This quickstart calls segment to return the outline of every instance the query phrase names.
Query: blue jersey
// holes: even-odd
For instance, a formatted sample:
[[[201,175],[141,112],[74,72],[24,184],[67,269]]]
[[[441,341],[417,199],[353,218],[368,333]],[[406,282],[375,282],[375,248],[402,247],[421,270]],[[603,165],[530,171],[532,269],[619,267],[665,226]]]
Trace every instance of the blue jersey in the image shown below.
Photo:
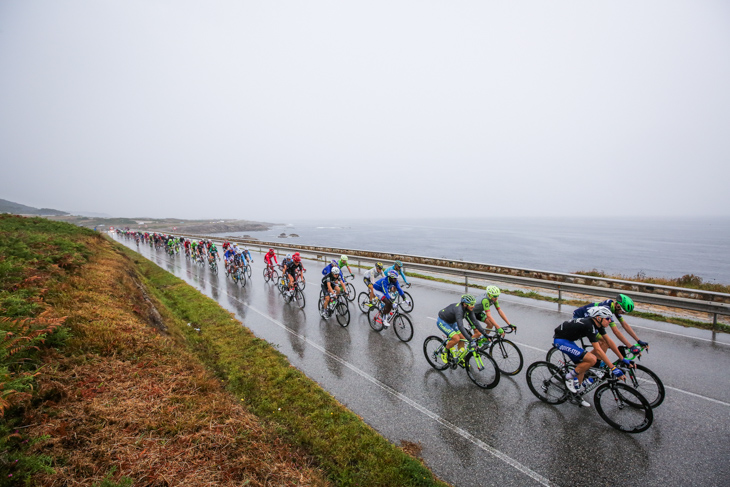
[[[407,285],[409,283],[408,282],[404,273],[403,268],[403,267],[398,271],[395,270],[395,265],[388,267],[383,273],[387,276],[390,271],[396,271],[402,278]]]
[[[224,254],[224,258],[227,260],[230,260],[235,254],[235,252],[229,247]]]
[[[400,296],[405,298],[404,292],[402,291],[397,280],[393,283],[389,282],[389,277],[385,277],[380,279],[373,285],[373,289],[387,296],[390,296],[390,291],[389,293],[390,286],[395,286],[397,291]]]
[[[325,276],[330,274],[333,267],[339,268],[340,267],[333,265],[335,264],[329,263],[323,270],[321,275]],[[340,281],[345,282],[343,277],[342,272],[340,272],[339,279]]]
[[[573,319],[584,318],[588,316],[587,311],[591,308],[598,306],[603,306],[609,308],[610,311],[615,314],[618,320],[622,319],[620,313],[617,313],[616,308],[615,301],[610,299],[605,301],[592,303],[576,309],[573,313]],[[611,325],[615,326],[613,319],[611,319]]]

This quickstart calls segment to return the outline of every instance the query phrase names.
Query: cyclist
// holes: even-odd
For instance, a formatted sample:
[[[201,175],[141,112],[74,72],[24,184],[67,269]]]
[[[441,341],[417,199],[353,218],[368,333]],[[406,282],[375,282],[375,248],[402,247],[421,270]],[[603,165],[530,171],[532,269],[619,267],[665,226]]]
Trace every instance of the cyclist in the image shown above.
[[[574,319],[586,317],[589,309],[598,306],[607,307],[617,319],[624,329],[636,342],[633,346],[618,329],[612,317],[610,325],[611,329],[618,339],[622,342],[630,349],[633,354],[638,355],[641,351],[641,347],[648,348],[648,343],[639,339],[638,336],[623,318],[623,313],[631,313],[634,309],[634,303],[632,299],[626,295],[619,293],[615,300],[610,299],[600,302],[592,303],[576,309],[573,314]],[[606,350],[605,345],[602,349]]]
[[[404,269],[402,261],[398,260],[396,260],[393,266],[390,267],[385,270],[385,275],[389,274],[390,271],[394,271],[402,277],[407,287],[410,287],[410,283],[408,282],[404,272]]]
[[[328,309],[329,302],[340,292],[345,292],[344,286],[342,286],[340,278],[340,269],[335,266],[322,278],[322,283],[321,287],[324,294],[324,305],[320,313],[324,318],[329,318],[331,315]]]
[[[447,335],[449,340],[446,345],[446,349],[441,357],[444,362],[448,362],[448,356],[449,350],[455,357],[459,354],[464,345],[461,341],[466,336],[472,336],[468,329],[464,326],[463,321],[466,320],[472,330],[476,329],[482,334],[486,334],[486,330],[481,326],[474,313],[474,309],[476,302],[476,298],[470,294],[461,295],[460,302],[451,304],[439,311],[437,321],[437,326],[441,332]]]
[[[393,305],[390,296],[390,291],[393,287],[398,293],[405,300],[407,305],[410,305],[410,301],[405,298],[405,295],[398,282],[398,276],[395,271],[391,271],[384,277],[378,280],[373,286],[375,292],[377,293],[378,297],[384,304],[382,312],[383,320],[383,324],[385,328],[390,327],[390,315]]]
[[[599,358],[608,365],[613,375],[620,378],[625,374],[611,363],[600,344],[601,337],[605,337],[609,348],[628,365],[632,363],[624,358],[611,338],[606,335],[605,325],[611,322],[612,313],[608,307],[598,306],[589,309],[585,318],[576,319],[564,322],[554,330],[553,345],[568,356],[576,364],[575,369],[566,375],[565,382],[567,388],[574,393],[578,392],[582,386],[585,373],[590,367],[594,366]],[[587,351],[578,346],[575,341],[586,337],[593,347],[593,351]],[[589,408],[590,404],[583,400],[581,405]]]
[[[286,268],[292,261],[292,254],[288,253],[290,254],[286,254],[285,258],[282,260],[281,267],[282,269],[286,269]]]
[[[297,253],[292,256],[292,258],[288,264],[281,263],[285,270],[283,271],[288,278],[288,293],[291,294],[293,289],[294,283],[299,273],[303,272],[303,268],[301,262],[301,256]]]
[[[234,267],[232,267],[233,262],[236,256],[236,253],[232,246],[229,246],[224,253],[224,266],[226,270],[227,275],[234,273]]]
[[[247,265],[253,262],[253,259],[251,255],[248,247],[244,247],[242,252],[241,253],[244,258]]]
[[[278,265],[278,261],[275,253],[273,249],[270,248],[264,258],[266,264],[269,269],[273,269],[272,258],[274,263]]]
[[[486,329],[491,331],[494,328],[501,336],[505,336],[503,328],[498,326],[496,321],[492,316],[490,308],[493,304],[502,319],[508,326],[512,326],[504,313],[501,309],[498,301],[501,291],[497,286],[491,285],[487,287],[486,292],[477,302],[474,308],[474,313],[478,320],[486,323]],[[476,330],[474,338],[479,338],[482,334]]]
[[[330,263],[323,269],[322,274],[323,276],[329,274],[333,268],[337,268],[339,269],[338,261],[334,259],[330,261]],[[342,280],[341,277],[340,280]]]
[[[354,275],[351,270],[348,263],[348,257],[345,255],[341,255],[339,261],[337,261],[337,265],[341,270],[341,274],[345,267],[347,268],[350,273],[350,277],[354,277]],[[344,283],[344,278],[343,281]]]
[[[375,299],[375,294],[373,288],[374,283],[379,279],[385,277],[384,268],[383,263],[377,262],[375,266],[367,271],[364,276],[363,280],[367,287],[369,291],[371,301]]]
[[[218,255],[218,250],[215,244],[216,243],[211,243],[211,245],[209,251],[209,262],[212,263],[215,259],[220,260],[220,258]]]

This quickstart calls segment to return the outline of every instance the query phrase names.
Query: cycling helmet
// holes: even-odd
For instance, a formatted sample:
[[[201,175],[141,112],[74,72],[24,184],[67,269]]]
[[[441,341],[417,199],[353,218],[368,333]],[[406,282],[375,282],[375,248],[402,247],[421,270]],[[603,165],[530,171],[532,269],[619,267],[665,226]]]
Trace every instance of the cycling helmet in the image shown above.
[[[301,260],[301,258],[299,254],[294,254],[293,257],[294,262],[299,263]]]
[[[384,267],[382,263],[378,262],[377,262],[375,266],[377,270],[378,270],[382,271]]]
[[[340,273],[340,269],[338,267],[334,267],[331,269],[331,273],[335,276],[338,276]]]
[[[492,286],[488,286],[486,290],[486,294],[490,297],[497,297],[499,296],[501,292],[499,288],[497,286],[491,285]]]
[[[268,251],[270,253],[274,253],[274,250],[270,248]]]
[[[394,271],[391,270],[388,274],[388,278],[391,280],[397,280],[398,278],[398,273]]]
[[[395,266],[400,267],[404,266],[403,265],[402,261],[398,260],[395,261]]]
[[[627,313],[631,313],[634,309],[634,304],[633,300],[629,297],[623,294],[619,294],[616,300],[616,303],[619,304],[620,308]]]
[[[469,306],[475,305],[476,301],[476,299],[473,295],[469,294],[465,294],[461,296],[460,302]]]
[[[338,263],[336,259],[332,259],[331,262],[332,265],[338,267],[339,267]]]
[[[344,262],[347,262],[348,261],[348,257],[345,255],[341,255],[340,260]]]
[[[292,254],[287,254],[286,257],[286,259],[292,259]]]
[[[605,318],[612,319],[612,314],[609,308],[604,306],[596,306],[591,308],[587,311],[587,315],[592,318],[596,318],[601,319]]]
[[[300,256],[300,251],[299,253],[298,251],[293,254],[295,256]]]

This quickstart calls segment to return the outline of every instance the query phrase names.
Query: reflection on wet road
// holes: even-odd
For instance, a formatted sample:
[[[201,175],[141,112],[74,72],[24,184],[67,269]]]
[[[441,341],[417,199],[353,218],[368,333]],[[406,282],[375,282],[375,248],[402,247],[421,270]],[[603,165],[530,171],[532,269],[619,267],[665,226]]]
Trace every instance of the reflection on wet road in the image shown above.
[[[423,459],[438,476],[455,485],[615,485],[628,483],[650,485],[725,485],[730,469],[730,385],[726,371],[730,370],[730,339],[721,335],[722,343],[708,340],[709,332],[633,319],[631,324],[641,328],[640,336],[651,343],[651,353],[640,362],[655,371],[667,386],[667,399],[656,409],[653,427],[637,436],[620,433],[604,423],[593,408],[581,409],[569,404],[553,406],[539,402],[526,386],[525,371],[530,363],[544,359],[555,327],[569,317],[570,308],[560,312],[551,304],[507,296],[500,300],[509,319],[520,327],[517,335],[510,337],[521,349],[526,363],[521,373],[513,377],[502,376],[498,386],[488,391],[477,388],[462,369],[439,372],[429,366],[421,349],[426,336],[438,334],[434,318],[441,307],[457,300],[464,288],[416,279],[410,290],[416,306],[411,315],[415,331],[410,343],[400,342],[391,328],[375,333],[353,302],[351,324],[343,329],[334,318],[322,320],[317,311],[321,263],[304,260],[307,271],[306,306],[303,310],[284,302],[274,285],[263,282],[263,258],[256,254],[252,278],[243,289],[221,274],[216,276],[178,256],[174,259],[141,245],[140,253],[219,302],[257,335],[275,345],[291,362],[396,445],[402,440],[421,444]],[[358,278],[353,281],[359,293],[364,287]],[[134,242],[121,240],[135,250]]]

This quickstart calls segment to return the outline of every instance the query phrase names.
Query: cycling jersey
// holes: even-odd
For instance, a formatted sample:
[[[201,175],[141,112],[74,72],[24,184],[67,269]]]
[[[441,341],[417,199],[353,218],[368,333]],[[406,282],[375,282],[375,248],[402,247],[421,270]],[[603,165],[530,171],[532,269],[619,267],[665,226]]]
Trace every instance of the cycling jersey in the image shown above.
[[[364,279],[366,285],[373,284],[377,280],[385,276],[384,272],[379,270],[375,267],[365,272]]]
[[[384,277],[375,282],[373,286],[374,291],[376,291],[380,295],[381,299],[383,296],[390,300],[390,287],[394,286],[401,297],[405,298],[405,294],[400,287],[398,281],[390,282],[388,277]]]
[[[386,274],[387,276],[390,271],[396,271],[402,278],[407,285],[408,283],[402,267],[398,270],[395,269],[395,265],[388,267],[384,272],[385,276]]]
[[[264,258],[266,263],[270,265],[272,265],[272,258],[275,264],[276,262],[278,265],[278,261],[275,253],[267,253]]]
[[[493,304],[495,309],[499,310],[500,308],[498,300],[496,300],[493,302],[487,298],[483,298],[481,301],[477,302],[473,310],[474,314],[480,321],[484,321],[486,318],[486,313]]]
[[[226,250],[224,254],[224,258],[228,261],[234,257],[235,256],[235,252],[230,248]]]
[[[562,323],[559,327],[555,328],[553,339],[563,339],[571,341],[575,341],[584,338],[588,338],[591,343],[598,342],[601,336],[606,334],[605,327],[597,326],[592,318],[587,318],[575,319]]]
[[[301,263],[297,263],[292,260],[290,260],[288,264],[286,264],[285,268],[285,272],[289,274],[293,277],[296,277],[296,272],[297,270],[301,271],[302,267]]]
[[[326,293],[329,293],[328,284],[331,284],[333,291],[338,284],[340,284],[339,280],[339,276],[335,276],[331,274],[327,274],[322,278],[321,283],[322,290]]]
[[[463,321],[466,320],[472,329],[476,328],[483,334],[487,333],[477,320],[473,310],[467,310],[459,303],[455,303],[451,304],[439,311],[438,316],[439,320],[449,325],[455,331],[457,331],[454,326],[458,327],[458,331],[465,337],[469,338],[473,334],[464,326]]]
[[[610,299],[605,301],[592,303],[576,309],[573,313],[573,318],[575,319],[587,317],[587,313],[590,308],[597,306],[603,306],[609,308],[619,321],[623,319],[614,300]],[[616,326],[612,318],[609,326]]]

